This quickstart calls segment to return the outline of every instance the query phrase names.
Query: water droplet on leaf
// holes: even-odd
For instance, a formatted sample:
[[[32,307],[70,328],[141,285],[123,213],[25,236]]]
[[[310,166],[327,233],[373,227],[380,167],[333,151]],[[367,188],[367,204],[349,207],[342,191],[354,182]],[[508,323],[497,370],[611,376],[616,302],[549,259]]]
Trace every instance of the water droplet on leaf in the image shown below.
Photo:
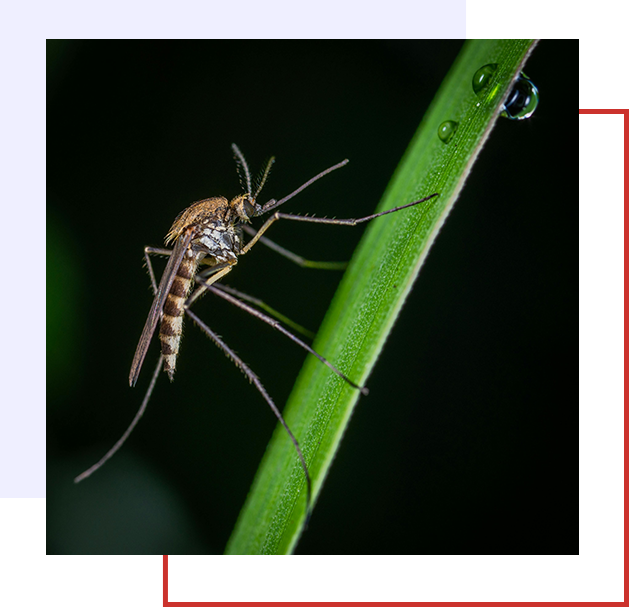
[[[487,87],[493,75],[498,68],[498,64],[486,64],[477,70],[472,79],[472,84],[474,92],[478,95]]]
[[[438,128],[438,136],[443,142],[447,144],[452,138],[458,127],[458,123],[454,121],[449,120],[442,122]]]
[[[501,115],[502,116],[512,120],[521,120],[529,118],[534,112],[537,107],[539,100],[539,96],[538,89],[524,73],[521,73],[510,92],[504,105],[504,109]]]

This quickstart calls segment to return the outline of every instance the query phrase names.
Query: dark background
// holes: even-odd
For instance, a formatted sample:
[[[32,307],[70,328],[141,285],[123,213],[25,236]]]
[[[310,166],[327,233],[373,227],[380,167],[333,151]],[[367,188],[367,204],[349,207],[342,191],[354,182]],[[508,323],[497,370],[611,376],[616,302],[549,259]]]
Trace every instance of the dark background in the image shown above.
[[[188,321],[174,384],[161,377],[146,414],[124,448],[96,475],[76,487],[71,479],[94,462],[119,438],[138,408],[159,350],[153,344],[137,388],[128,388],[129,366],[152,299],[142,257],[143,245],[160,246],[175,216],[192,201],[215,195],[235,196],[240,191],[229,143],[237,141],[255,172],[271,153],[278,159],[261,201],[287,194],[315,173],[348,156],[350,164],[290,202],[290,212],[354,218],[372,211],[439,85],[462,46],[460,41],[343,41],[48,42],[47,153],[48,553],[222,553],[276,421],[263,400],[223,355]],[[361,399],[297,553],[318,554],[574,554],[578,552],[577,330],[577,42],[541,41],[525,68],[540,90],[540,108],[528,122],[499,121],[438,238],[368,383],[371,395]],[[260,246],[240,262],[226,283],[259,297],[298,322],[317,330],[341,274],[302,269]],[[292,343],[246,314],[208,295],[196,310],[253,368],[282,407],[306,356]],[[349,258],[363,230],[279,223],[271,236],[277,242],[311,259],[344,260]]]

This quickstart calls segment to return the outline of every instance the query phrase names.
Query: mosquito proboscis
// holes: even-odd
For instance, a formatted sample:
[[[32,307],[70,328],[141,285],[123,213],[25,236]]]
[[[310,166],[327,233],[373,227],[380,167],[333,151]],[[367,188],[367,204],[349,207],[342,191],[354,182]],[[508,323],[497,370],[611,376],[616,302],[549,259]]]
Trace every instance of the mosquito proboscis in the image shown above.
[[[78,483],[100,468],[123,444],[143,414],[153,391],[160,371],[164,369],[172,382],[174,375],[181,338],[184,315],[189,316],[199,327],[234,363],[256,387],[290,437],[304,472],[306,483],[307,520],[312,507],[312,485],[307,463],[298,442],[274,402],[250,367],[190,309],[192,305],[203,293],[210,292],[265,322],[316,357],[345,382],[366,396],[368,389],[354,382],[320,354],[275,319],[249,304],[260,306],[261,301],[218,283],[258,241],[301,266],[325,269],[339,269],[345,265],[335,262],[312,262],[287,250],[263,236],[272,224],[281,219],[313,223],[352,226],[411,207],[436,197],[437,193],[395,208],[356,219],[334,219],[286,214],[275,210],[322,177],[348,163],[347,159],[323,171],[280,200],[272,199],[261,205],[256,201],[270,173],[274,158],[268,161],[253,191],[250,169],[240,149],[232,144],[241,184],[245,192],[229,201],[222,196],[197,201],[179,214],[166,237],[166,244],[173,243],[173,249],[145,247],[145,257],[154,293],[154,298],[133,359],[129,379],[131,387],[136,384],[151,341],[159,323],[159,338],[161,342],[161,353],[140,408],[127,430],[111,449],[95,464],[74,479]],[[169,256],[168,261],[158,286],[151,262],[151,255]],[[250,226],[251,219],[275,211],[258,230]],[[245,244],[244,233],[252,237]]]

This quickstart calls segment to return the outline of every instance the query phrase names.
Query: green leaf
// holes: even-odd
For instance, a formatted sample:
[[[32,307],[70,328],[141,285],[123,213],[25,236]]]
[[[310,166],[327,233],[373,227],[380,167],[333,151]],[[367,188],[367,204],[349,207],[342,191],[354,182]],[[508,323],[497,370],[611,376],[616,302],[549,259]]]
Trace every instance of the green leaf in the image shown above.
[[[535,44],[534,40],[485,40],[466,43],[435,97],[385,192],[379,211],[399,206],[438,192],[439,196],[416,207],[377,219],[370,224],[355,253],[318,334],[314,347],[354,381],[364,385],[437,234],[454,203],[479,152],[501,112],[506,95]],[[306,490],[304,474],[293,446],[284,429],[278,425],[266,452],[226,550],[230,554],[287,554],[293,551],[303,527],[306,507]],[[314,502],[329,471],[359,394],[313,357],[309,355],[284,411],[285,419],[300,442],[312,478]],[[497,65],[486,85],[477,95],[472,88],[473,77],[479,68],[489,64]],[[446,120],[459,124],[447,144],[438,135],[439,128]]]

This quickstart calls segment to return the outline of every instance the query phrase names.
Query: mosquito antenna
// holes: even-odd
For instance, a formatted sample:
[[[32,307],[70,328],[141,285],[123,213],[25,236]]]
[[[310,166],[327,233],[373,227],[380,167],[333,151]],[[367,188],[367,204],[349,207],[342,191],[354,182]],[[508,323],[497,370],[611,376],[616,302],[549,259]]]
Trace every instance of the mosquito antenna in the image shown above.
[[[232,150],[233,150],[237,166],[237,170],[242,188],[245,189],[247,194],[251,195],[252,186],[251,185],[251,176],[249,168],[244,156],[236,144],[232,143]]]
[[[267,180],[271,169],[275,161],[275,157],[271,157],[268,161],[264,170],[260,175],[256,181],[257,182],[257,186],[255,194],[253,196],[253,200],[256,200]]]
[[[286,202],[290,199],[298,194],[313,183],[319,179],[333,171],[346,165],[350,161],[346,159],[341,162],[323,171],[312,178],[287,196],[278,201],[272,199],[262,206],[259,213],[255,214],[258,216],[268,212],[278,207]]]
[[[82,473],[75,478],[73,482],[78,483],[91,475],[100,468],[120,449],[139,421],[145,410],[156,383],[159,374],[161,370],[164,358],[161,354],[160,357],[144,399],[139,409],[131,423],[120,439],[114,445],[98,462]]]

